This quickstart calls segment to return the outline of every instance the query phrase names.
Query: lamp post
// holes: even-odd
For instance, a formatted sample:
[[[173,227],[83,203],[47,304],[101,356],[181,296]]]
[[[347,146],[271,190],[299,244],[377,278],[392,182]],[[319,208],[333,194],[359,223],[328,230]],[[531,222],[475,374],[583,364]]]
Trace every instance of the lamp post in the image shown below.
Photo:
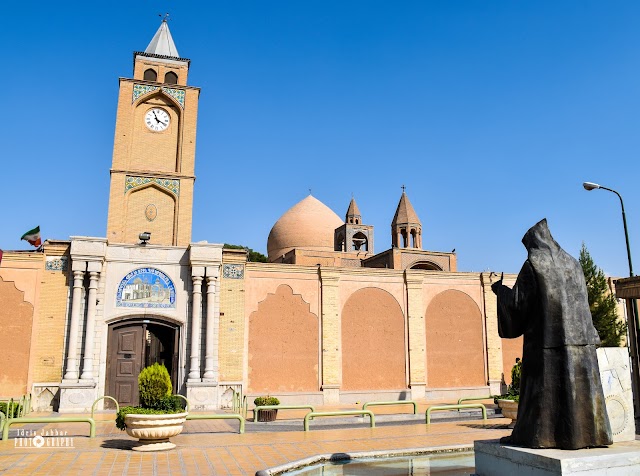
[[[583,186],[585,190],[590,191],[596,189],[601,189],[609,191],[615,193],[618,197],[620,201],[621,206],[623,223],[626,243],[630,277],[634,277],[630,247],[628,233],[625,210],[622,197],[618,192],[614,190],[600,185],[595,183],[589,182],[584,182]]]
[[[599,189],[607,190],[616,194],[620,200],[625,237],[630,277],[634,277],[630,248],[625,210],[622,197],[617,191],[591,182],[584,182],[583,187],[588,191]],[[636,382],[636,389],[640,384],[638,349],[638,332],[640,328],[637,303],[636,298],[632,298],[632,307],[633,317],[632,321],[633,325],[633,340],[635,356],[632,356],[632,360],[635,360],[634,364],[635,370],[634,375]],[[640,390],[635,395],[636,406],[640,407]]]

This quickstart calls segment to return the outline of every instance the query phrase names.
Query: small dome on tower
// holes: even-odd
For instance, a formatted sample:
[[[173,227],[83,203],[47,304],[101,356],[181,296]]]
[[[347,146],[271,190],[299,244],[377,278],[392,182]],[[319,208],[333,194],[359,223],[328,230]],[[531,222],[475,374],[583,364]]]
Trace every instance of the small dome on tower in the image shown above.
[[[294,248],[301,248],[330,251],[334,251],[334,231],[344,223],[336,213],[316,198],[310,195],[284,213],[271,229],[267,244],[267,249],[269,261],[274,261]]]

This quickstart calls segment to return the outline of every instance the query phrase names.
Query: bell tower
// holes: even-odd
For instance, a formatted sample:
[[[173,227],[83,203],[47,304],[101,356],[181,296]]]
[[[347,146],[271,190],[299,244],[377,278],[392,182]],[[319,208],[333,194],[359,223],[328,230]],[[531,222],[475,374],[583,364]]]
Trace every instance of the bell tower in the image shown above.
[[[177,246],[188,246],[191,240],[197,114],[200,89],[186,85],[191,60],[180,58],[165,18],[144,52],[133,52],[133,78],[120,78],[110,188],[107,233],[108,243],[139,243],[138,235],[143,232],[151,232],[150,244]]]
[[[422,225],[406,193],[404,184],[402,187],[403,191],[399,202],[391,225],[392,245],[395,248],[412,248],[422,250]]]
[[[354,198],[352,197],[345,215],[345,223],[334,230],[334,250],[345,252],[365,252],[373,254],[373,226],[369,225],[363,225],[361,214]]]

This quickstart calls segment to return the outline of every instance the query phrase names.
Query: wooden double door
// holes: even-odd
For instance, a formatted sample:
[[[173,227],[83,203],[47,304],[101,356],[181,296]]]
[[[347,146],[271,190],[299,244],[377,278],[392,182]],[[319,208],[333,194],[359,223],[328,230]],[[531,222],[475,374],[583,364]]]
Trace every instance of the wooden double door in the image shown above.
[[[142,369],[156,362],[166,366],[173,384],[173,393],[176,393],[178,362],[179,336],[179,327],[167,323],[146,319],[115,323],[109,326],[109,331],[107,355],[106,384],[106,395],[113,396],[118,402],[120,406],[139,405],[138,377]],[[106,400],[105,405],[110,401]]]

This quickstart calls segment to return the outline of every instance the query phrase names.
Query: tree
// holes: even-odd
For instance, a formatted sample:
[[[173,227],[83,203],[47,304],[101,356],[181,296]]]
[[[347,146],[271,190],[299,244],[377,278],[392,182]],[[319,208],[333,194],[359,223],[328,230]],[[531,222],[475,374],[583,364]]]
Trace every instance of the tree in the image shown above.
[[[268,258],[263,254],[252,249],[241,245],[236,245],[224,243],[223,248],[230,249],[243,249],[247,251],[247,260],[250,262],[264,262],[264,263],[268,262]]]
[[[616,347],[620,345],[621,337],[626,334],[626,323],[618,320],[617,309],[617,302],[615,297],[610,290],[604,273],[600,268],[596,266],[587,249],[583,242],[580,252],[579,261],[582,267],[586,282],[588,295],[588,300],[594,326],[598,332],[601,341],[601,345],[605,347]]]

